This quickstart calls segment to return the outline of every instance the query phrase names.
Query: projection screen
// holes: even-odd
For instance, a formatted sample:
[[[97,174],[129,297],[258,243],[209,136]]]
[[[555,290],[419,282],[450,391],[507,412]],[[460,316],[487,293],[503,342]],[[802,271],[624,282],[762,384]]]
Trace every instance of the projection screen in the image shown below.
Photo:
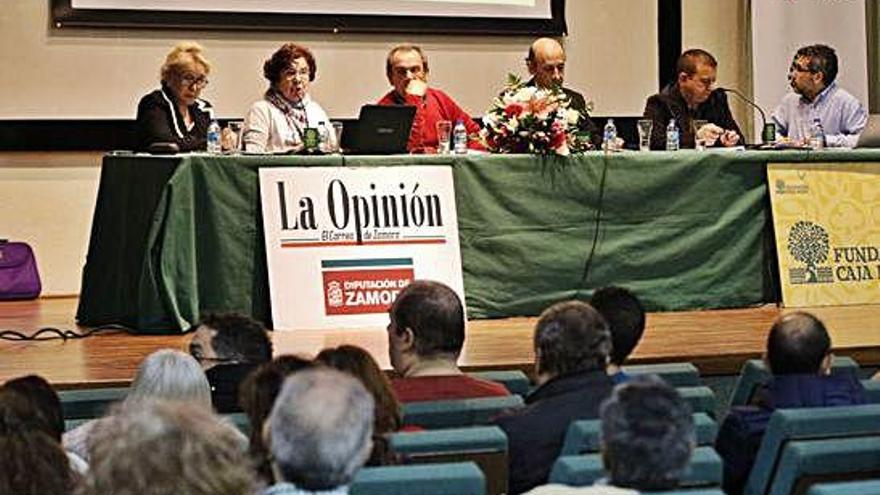
[[[485,34],[564,34],[566,30],[564,14],[564,0],[333,0],[215,0],[211,2],[200,0],[52,0],[53,21],[56,27],[138,27],[267,30],[292,30],[350,32],[478,33]]]

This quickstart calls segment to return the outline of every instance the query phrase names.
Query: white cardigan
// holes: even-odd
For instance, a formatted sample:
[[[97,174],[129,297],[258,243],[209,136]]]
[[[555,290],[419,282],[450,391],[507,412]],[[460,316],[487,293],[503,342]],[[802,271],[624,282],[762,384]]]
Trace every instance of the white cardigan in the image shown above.
[[[259,100],[252,105],[244,121],[244,127],[242,140],[245,152],[254,153],[281,153],[302,148],[302,137],[299,130],[291,125],[283,112],[266,100]],[[322,128],[321,132],[326,132],[331,145],[335,145],[336,137],[329,118],[321,106],[306,95],[303,101],[307,119],[307,127]]]

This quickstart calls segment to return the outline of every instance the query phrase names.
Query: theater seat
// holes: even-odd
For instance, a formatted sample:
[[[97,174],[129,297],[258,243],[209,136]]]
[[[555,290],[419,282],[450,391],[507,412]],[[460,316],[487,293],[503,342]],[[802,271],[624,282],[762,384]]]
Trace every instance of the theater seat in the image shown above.
[[[528,394],[531,386],[530,378],[520,370],[508,370],[506,371],[493,371],[471,372],[467,373],[468,375],[486,380],[500,383],[506,387],[510,393],[524,396]]]
[[[486,495],[485,480],[482,472],[473,461],[464,463],[451,463],[363,468],[358,473],[350,488],[351,495]]]
[[[875,456],[880,460],[880,405],[869,405],[825,408],[784,409],[775,411],[771,417],[744,490],[745,495],[765,495],[776,478],[790,475],[781,473],[781,460],[786,454],[788,445],[797,441],[820,440],[837,440],[866,437],[872,437]]]
[[[415,432],[400,432],[389,435],[389,446],[391,451],[401,456],[405,463],[428,463],[473,461],[480,467],[486,479],[487,491],[488,495],[499,495],[507,492],[508,472],[508,441],[504,432],[497,426],[471,427]]]
[[[490,420],[505,410],[522,408],[524,404],[522,396],[517,395],[510,396],[436,401],[415,402],[402,404],[404,425],[413,425],[428,428],[445,428],[460,427],[489,424]]]
[[[763,360],[757,359],[745,361],[731,396],[730,403],[730,407],[745,405],[749,404],[758,386],[766,381],[770,376],[769,370]],[[850,372],[854,372],[858,370],[859,366],[857,362],[851,358],[843,356],[834,356],[832,363],[832,373]]]
[[[867,379],[861,381],[862,384],[865,390],[865,397],[867,402],[873,404],[880,404],[880,380],[875,380]]]
[[[63,417],[67,419],[93,419],[103,416],[111,405],[125,398],[128,391],[128,387],[115,387],[111,388],[101,388],[66,390],[59,391],[58,395],[61,402]]]
[[[807,495],[880,495],[880,479],[869,479],[871,480],[852,481],[828,483],[820,483],[812,485],[807,492]]]
[[[695,387],[678,387],[676,389],[684,400],[689,404],[693,412],[703,412],[714,418],[716,411],[717,404],[715,394],[709,387],[703,386]]]
[[[593,420],[579,420],[572,422],[567,431],[560,455],[574,455],[599,452],[600,448],[601,424],[599,419]],[[718,430],[718,425],[708,414],[702,413],[693,413],[696,441],[698,446],[713,446]]]
[[[822,480],[861,479],[880,476],[880,435],[873,436],[797,441],[790,442],[784,449],[775,475],[770,485],[768,495],[794,495],[803,494],[812,484]]]
[[[559,457],[552,467],[549,479],[550,483],[559,483],[574,486],[584,486],[592,484],[606,475],[600,453]],[[691,458],[688,471],[680,482],[684,486],[720,486],[722,478],[722,460],[712,447],[704,446],[695,449]]]
[[[697,386],[701,385],[699,371],[693,364],[686,362],[679,363],[664,363],[640,365],[628,365],[621,367],[626,374],[633,376],[648,374],[655,374],[674,387],[684,387]]]

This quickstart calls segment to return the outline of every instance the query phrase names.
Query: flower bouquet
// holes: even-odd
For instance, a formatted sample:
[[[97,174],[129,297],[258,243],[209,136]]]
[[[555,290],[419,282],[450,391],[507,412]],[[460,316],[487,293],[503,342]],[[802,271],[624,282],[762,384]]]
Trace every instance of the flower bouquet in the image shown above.
[[[583,116],[576,110],[569,108],[569,100],[560,88],[542,89],[535,86],[528,86],[516,76],[510,74],[506,89],[493,100],[492,106],[483,118],[484,128],[481,134],[484,144],[489,151],[497,153],[519,153],[568,155],[573,152],[581,152],[592,148],[589,137],[578,136],[578,125]]]

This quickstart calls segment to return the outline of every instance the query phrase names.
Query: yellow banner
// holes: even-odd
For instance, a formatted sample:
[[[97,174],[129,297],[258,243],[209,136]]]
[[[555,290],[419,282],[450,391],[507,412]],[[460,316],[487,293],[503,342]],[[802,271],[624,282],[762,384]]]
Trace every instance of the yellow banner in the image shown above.
[[[808,306],[880,303],[880,163],[861,162],[855,163],[769,163],[767,171],[783,300],[786,306]]]

